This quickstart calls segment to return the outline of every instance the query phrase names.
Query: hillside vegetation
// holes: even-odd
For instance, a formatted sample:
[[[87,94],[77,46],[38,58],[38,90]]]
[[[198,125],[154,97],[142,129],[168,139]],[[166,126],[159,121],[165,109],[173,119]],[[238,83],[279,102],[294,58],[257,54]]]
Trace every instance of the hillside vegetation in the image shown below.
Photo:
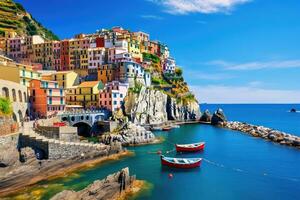
[[[27,12],[26,11],[22,5],[11,0],[0,0],[0,35],[4,35],[5,31],[14,31],[21,35],[23,34],[28,35],[40,35],[44,37],[45,39],[54,40],[58,40],[59,38],[51,31],[47,29],[40,23],[36,20]]]

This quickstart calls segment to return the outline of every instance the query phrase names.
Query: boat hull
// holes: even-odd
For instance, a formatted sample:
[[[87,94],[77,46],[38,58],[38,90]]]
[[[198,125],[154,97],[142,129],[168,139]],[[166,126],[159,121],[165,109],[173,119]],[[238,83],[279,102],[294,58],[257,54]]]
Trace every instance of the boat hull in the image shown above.
[[[161,159],[161,164],[165,166],[176,168],[188,169],[193,168],[200,167],[201,163],[201,160],[198,161],[194,163],[188,164],[182,164],[169,162],[166,160],[162,158]]]
[[[205,144],[206,143],[204,143],[200,145],[195,147],[186,147],[175,144],[177,145],[175,145],[177,153],[178,152],[195,152],[204,150]]]

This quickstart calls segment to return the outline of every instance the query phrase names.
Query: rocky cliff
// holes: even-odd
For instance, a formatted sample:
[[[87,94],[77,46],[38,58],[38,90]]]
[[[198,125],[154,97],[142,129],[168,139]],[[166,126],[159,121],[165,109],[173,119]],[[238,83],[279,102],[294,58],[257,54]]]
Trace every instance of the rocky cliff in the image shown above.
[[[200,111],[199,104],[195,101],[191,101],[184,104],[180,102],[178,103],[176,99],[170,97],[161,91],[147,88],[142,88],[138,94],[129,92],[125,100],[125,106],[124,110],[126,115],[130,117],[132,122],[139,124],[158,124],[166,122],[169,120],[183,121],[198,120],[200,117]]]
[[[78,192],[66,190],[59,193],[54,196],[51,200],[73,200],[77,199],[86,200],[96,200],[122,199],[126,199],[126,193],[130,194],[133,190],[132,186],[135,181],[135,177],[129,175],[129,168],[125,168],[120,171],[111,175],[107,176],[104,180],[97,180],[93,183],[84,189]],[[126,191],[125,192],[125,195],[122,195],[122,191]],[[142,188],[136,188],[138,192]]]

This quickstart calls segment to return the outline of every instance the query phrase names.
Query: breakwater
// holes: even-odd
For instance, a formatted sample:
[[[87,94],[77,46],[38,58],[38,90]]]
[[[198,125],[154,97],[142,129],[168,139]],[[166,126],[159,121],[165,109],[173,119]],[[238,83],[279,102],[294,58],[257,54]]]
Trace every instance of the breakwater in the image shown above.
[[[278,143],[282,145],[292,146],[296,147],[300,149],[300,137],[280,131],[269,128],[262,126],[258,126],[246,123],[234,121],[230,121],[226,122],[221,122],[218,124],[222,127],[246,133],[254,137],[258,137],[274,142]]]

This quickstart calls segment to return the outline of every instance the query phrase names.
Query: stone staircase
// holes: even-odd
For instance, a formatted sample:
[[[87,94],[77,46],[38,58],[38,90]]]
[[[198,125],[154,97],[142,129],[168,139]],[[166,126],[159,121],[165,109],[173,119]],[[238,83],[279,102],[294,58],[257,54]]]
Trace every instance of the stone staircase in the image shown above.
[[[98,144],[91,143],[77,142],[68,142],[55,139],[51,139],[44,136],[38,134],[31,128],[25,127],[20,135],[20,148],[28,146],[34,149],[40,149],[45,153],[47,158],[51,159],[68,158],[76,156],[81,156],[87,153],[96,152],[103,155],[108,154],[110,150],[110,146],[106,145],[102,143]]]

